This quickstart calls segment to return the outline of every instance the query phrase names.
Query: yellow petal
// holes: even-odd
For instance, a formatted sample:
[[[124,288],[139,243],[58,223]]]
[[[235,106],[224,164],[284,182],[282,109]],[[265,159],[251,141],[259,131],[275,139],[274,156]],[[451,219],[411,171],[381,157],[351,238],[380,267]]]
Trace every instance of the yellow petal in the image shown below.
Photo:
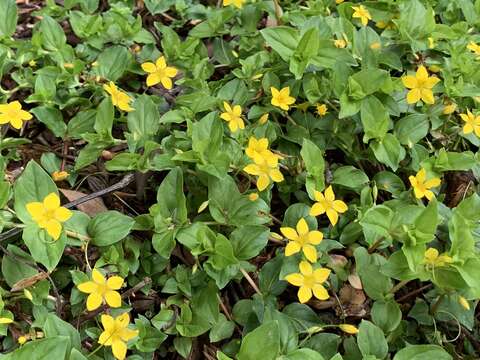
[[[406,75],[401,78],[403,84],[406,88],[411,89],[416,88],[417,86],[417,80],[414,76]]]
[[[270,180],[268,176],[261,174],[257,180],[257,188],[260,190],[258,191],[262,191],[267,188],[270,183]]]
[[[107,331],[112,331],[115,325],[115,322],[113,317],[109,315],[104,314],[102,315],[101,316],[101,321],[103,328]]]
[[[95,283],[99,284],[104,285],[106,281],[105,278],[101,272],[95,268],[92,271],[92,278]]]
[[[251,175],[260,175],[261,171],[260,172],[260,167],[256,164],[248,164],[243,170],[247,173]]]
[[[330,221],[333,226],[335,226],[338,220],[338,214],[335,210],[331,209],[327,209],[326,212],[326,214]]]
[[[313,293],[316,298],[320,300],[327,300],[329,297],[328,291],[321,285],[319,284],[317,284],[313,286]]]
[[[353,325],[347,324],[340,324],[338,327],[344,332],[350,334],[356,334],[359,332],[358,328]]]
[[[410,185],[411,183],[412,187],[416,187],[417,185],[417,180],[415,176],[411,175],[409,177]]]
[[[286,238],[290,240],[294,240],[298,239],[298,235],[296,231],[292,228],[288,227],[282,227],[281,226],[280,231]]]
[[[290,256],[297,253],[301,250],[301,247],[299,243],[294,241],[290,241],[285,248],[285,256]]]
[[[319,268],[321,269],[317,269],[314,271],[314,275],[316,282],[321,283],[325,282],[328,278],[332,270],[324,268]]]
[[[424,194],[427,199],[430,200],[434,197],[434,193],[433,192],[429,190],[425,190]]]
[[[339,213],[343,213],[347,211],[348,210],[348,206],[342,201],[340,200],[337,200],[333,201],[333,209]]]
[[[435,76],[431,76],[433,77],[429,77],[424,84],[424,86],[428,88],[433,88],[439,81],[440,83],[440,79]]]
[[[323,233],[320,232],[320,231],[314,230],[316,231],[311,231],[308,235],[308,241],[310,244],[317,245],[323,240]]]
[[[164,71],[165,75],[172,78],[173,77],[175,77],[177,75],[178,71],[176,68],[172,67],[166,67]]]
[[[439,178],[432,178],[424,183],[424,185],[427,189],[435,187],[438,187],[441,183],[441,179]]]
[[[167,89],[172,89],[173,85],[171,78],[164,76],[166,77],[162,77],[160,80],[163,86]]]
[[[322,214],[325,213],[326,209],[320,202],[316,202],[318,203],[314,203],[310,210],[309,215],[313,216],[317,216]]]
[[[271,169],[269,173],[271,179],[275,182],[282,182],[284,179],[283,175],[280,171],[279,169]]]
[[[94,292],[95,293],[91,293],[87,298],[87,302],[86,305],[88,311],[92,311],[100,307],[103,301],[103,298],[98,293]]]
[[[31,202],[26,205],[26,208],[28,212],[34,220],[43,217],[44,213],[44,208],[43,203],[39,202]]]
[[[417,187],[415,187],[413,188],[414,192],[416,198],[419,199],[423,198],[425,195],[425,194],[422,190]]]
[[[331,184],[325,191],[325,199],[328,201],[333,201],[335,200],[335,196]]]
[[[112,352],[116,359],[120,360],[124,360],[126,355],[127,349],[126,343],[120,340],[116,340],[112,342]]]
[[[44,204],[45,209],[50,210],[56,210],[59,206],[60,208],[60,199],[58,195],[54,193],[51,193],[45,197],[43,201],[43,206]]]
[[[464,125],[463,129],[463,133],[466,134],[472,133],[474,131],[474,127],[470,124],[469,125],[468,123]]]
[[[145,62],[147,63],[143,63],[141,66],[144,71],[148,73],[153,73],[157,70],[155,64],[154,64],[150,62]]]
[[[157,68],[162,69],[166,68],[167,64],[166,63],[165,57],[163,56],[162,56],[158,58],[155,65],[156,65]]]
[[[306,235],[309,231],[309,228],[307,223],[304,218],[302,218],[297,222],[296,229],[297,231],[300,236],[302,235]]]
[[[19,118],[11,118],[10,120],[10,124],[16,129],[21,129],[23,125],[23,123],[21,119]]]
[[[124,328],[128,326],[130,319],[130,317],[128,313],[126,312],[115,318],[118,327]]]
[[[428,89],[422,89],[421,92],[421,100],[427,104],[434,104],[435,100],[434,101],[434,96],[432,90]]]
[[[0,317],[0,324],[8,324],[13,323],[13,319],[8,318],[4,317]]]
[[[279,90],[274,87],[272,87],[270,88],[272,95],[272,97],[276,97],[275,98],[279,96],[280,93]]]
[[[62,228],[61,223],[56,220],[52,220],[49,220],[45,228],[49,236],[50,235],[54,240],[58,240],[61,234]]]
[[[93,293],[97,291],[97,285],[95,282],[91,281],[87,281],[82,283],[77,286],[78,290],[84,293]]]
[[[421,93],[420,89],[416,88],[414,88],[407,93],[407,103],[410,104],[415,104],[419,101],[421,97]]]
[[[317,253],[316,248],[312,245],[307,244],[303,246],[303,252],[308,261],[312,262],[310,263],[315,263],[317,260]]]
[[[139,331],[138,330],[134,330],[127,328],[123,328],[119,333],[120,336],[123,341],[128,341],[133,338],[137,336],[138,336]]]
[[[419,81],[420,80],[426,81],[428,78],[428,73],[426,69],[423,65],[420,65],[417,70],[416,73],[416,77]]]
[[[426,170],[423,168],[421,168],[416,175],[416,179],[418,183],[424,183],[426,178]]]
[[[310,300],[312,296],[312,292],[311,289],[305,286],[301,286],[298,291],[298,296],[299,300],[301,303],[305,303],[309,301]]]
[[[158,73],[152,73],[148,75],[146,81],[147,86],[153,86],[161,82],[161,78]]]
[[[55,210],[55,219],[61,222],[65,222],[65,221],[69,220],[72,215],[72,212],[68,209],[64,207],[60,207]]]
[[[326,199],[325,198],[322,193],[318,191],[314,191],[314,199],[317,201],[322,202]]]
[[[101,334],[98,341],[100,345],[101,344],[107,346],[111,346],[112,342],[112,335],[109,331],[105,331],[101,333]]]
[[[299,265],[299,269],[301,274],[307,276],[312,274],[313,273],[313,269],[311,265],[311,264],[306,261],[301,261]]]
[[[125,280],[118,276],[113,276],[107,279],[107,287],[112,290],[117,290],[121,288]]]
[[[304,276],[298,273],[294,273],[286,276],[285,275],[285,280],[289,283],[295,286],[302,286],[304,281]]]
[[[116,291],[107,291],[105,294],[105,299],[107,303],[110,307],[115,308],[120,307],[122,302],[120,294]]]
[[[233,108],[233,114],[237,116],[240,116],[242,112],[242,109],[240,105],[235,105]]]

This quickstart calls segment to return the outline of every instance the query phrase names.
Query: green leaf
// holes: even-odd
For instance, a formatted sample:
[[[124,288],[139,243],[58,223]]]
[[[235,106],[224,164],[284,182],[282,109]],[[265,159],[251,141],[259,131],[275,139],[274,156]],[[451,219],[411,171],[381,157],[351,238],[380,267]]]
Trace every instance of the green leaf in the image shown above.
[[[55,359],[62,360],[66,358],[67,352],[70,346],[70,337],[62,336],[53,337],[29,342],[16,350],[6,355],[0,355],[0,360],[46,360]]]
[[[452,360],[453,358],[441,347],[437,345],[410,345],[399,351],[394,357],[393,360]]]
[[[406,153],[404,148],[400,144],[398,140],[393,134],[387,133],[382,140],[377,140],[371,143],[370,146],[373,151],[375,156],[378,161],[388,166],[395,171],[398,169],[399,164],[405,157]]]
[[[233,321],[229,321],[223,314],[220,314],[218,322],[214,325],[210,331],[209,336],[210,342],[217,342],[231,337],[235,328],[235,324]]]
[[[107,138],[111,138],[112,134],[112,129],[114,118],[114,108],[110,98],[105,98],[98,106],[96,114],[95,122],[94,127],[95,131],[100,135]]]
[[[132,139],[132,151],[135,151],[136,148],[143,147],[146,141],[152,139],[158,132],[160,120],[160,116],[157,105],[152,100],[150,96],[146,95],[142,95],[136,99],[133,105],[134,111],[129,112],[127,119],[129,132]]]
[[[352,166],[342,166],[338,168],[333,172],[333,178],[332,183],[346,187],[357,191],[364,187],[369,181],[368,177],[363,171],[356,168]]]
[[[314,199],[314,191],[323,191],[325,186],[324,179],[325,163],[323,157],[323,152],[319,149],[317,145],[308,139],[304,139],[302,147],[300,153],[305,165],[307,171],[306,188],[310,198]]]
[[[130,232],[134,224],[134,220],[128,216],[122,214],[117,211],[107,211],[97,215],[89,222],[87,230],[89,235],[92,238],[91,243],[98,246],[106,246],[111,245],[125,238]]]
[[[400,323],[402,319],[402,313],[399,306],[395,301],[391,300],[386,302],[381,300],[377,300],[373,305],[371,312],[372,321],[385,332],[391,332],[397,328]]]
[[[381,329],[370,322],[363,319],[359,327],[359,331],[357,339],[359,349],[364,357],[372,355],[379,359],[384,359],[388,352],[388,345],[384,335]]]
[[[286,355],[279,357],[278,360],[324,360],[324,357],[319,353],[313,350],[305,348],[301,349],[297,349],[292,352],[290,352]]]
[[[98,65],[98,74],[106,79],[114,82],[123,76],[131,60],[131,55],[125,47],[117,45],[110,47],[105,50],[99,55],[97,59]]]
[[[9,37],[13,35],[15,31],[18,17],[16,4],[16,0],[0,0],[0,37]]]
[[[257,360],[261,358],[263,360],[273,360],[277,358],[280,348],[280,338],[278,322],[276,321],[271,321],[260,326],[246,335],[243,339],[237,356],[238,360]]]
[[[56,137],[64,137],[67,129],[67,126],[64,121],[61,111],[55,108],[47,106],[40,106],[30,110],[40,122],[44,123],[53,133]]]
[[[415,144],[425,137],[427,135],[429,128],[429,124],[428,117],[424,114],[411,114],[404,117],[395,123],[395,132],[397,136],[400,143],[407,146],[411,148]]]
[[[22,238],[29,250],[34,260],[42,264],[50,271],[54,270],[61,258],[66,245],[66,237],[63,232],[58,240],[54,240],[48,235],[44,229],[40,230],[36,224],[32,224],[24,227]]]
[[[366,144],[370,139],[383,139],[387,133],[389,127],[390,121],[389,115],[387,111],[377,97],[373,96],[369,96],[361,101],[361,119],[363,128],[365,133],[363,139]]]
[[[355,100],[359,100],[380,90],[390,79],[389,75],[387,71],[373,68],[369,68],[360,71],[351,76],[348,80],[349,87],[350,91],[349,95]]]
[[[52,313],[47,315],[46,320],[43,326],[46,338],[50,338],[58,336],[65,336],[70,338],[71,344],[75,349],[81,350],[81,346],[80,335],[78,331],[69,323],[64,321]]]
[[[176,224],[181,224],[187,221],[187,216],[186,199],[183,190],[183,172],[181,168],[177,167],[169,172],[160,185],[157,192],[157,204],[159,213],[164,219],[171,218],[170,221]]]
[[[64,47],[66,43],[66,36],[62,28],[51,16],[45,15],[41,21],[39,28],[39,32],[43,40],[41,45],[46,49],[52,51],[57,51]]]
[[[58,194],[57,188],[54,182],[48,174],[43,170],[41,166],[34,161],[32,159],[27,165],[21,176],[16,181],[14,187],[15,210],[18,218],[25,223],[31,223],[32,219],[26,208],[26,204],[32,202],[42,202],[46,196],[52,193]]]
[[[304,33],[297,46],[290,61],[290,71],[294,74],[296,79],[301,79],[304,72],[310,60],[313,56],[317,55],[319,48],[320,44],[319,39],[319,32],[317,28],[314,27],[309,29]]]
[[[35,268],[27,265],[26,263],[33,263],[34,261],[32,257],[28,254],[16,246],[11,244],[9,244],[6,249],[16,257],[12,257],[7,255],[3,256],[1,264],[2,273],[4,277],[7,284],[11,287],[16,283],[24,279],[29,278],[39,273]],[[22,259],[23,261],[18,260]]]
[[[267,44],[269,46],[280,55],[281,58],[285,61],[289,61],[290,58],[294,53],[300,40],[300,36],[297,30],[293,28],[285,26],[278,26],[276,27],[271,27],[263,29],[260,32]]]
[[[237,259],[242,260],[248,260],[256,256],[264,249],[268,242],[269,232],[269,228],[262,226],[241,226],[233,231],[230,235],[230,239],[232,244],[234,254]]]

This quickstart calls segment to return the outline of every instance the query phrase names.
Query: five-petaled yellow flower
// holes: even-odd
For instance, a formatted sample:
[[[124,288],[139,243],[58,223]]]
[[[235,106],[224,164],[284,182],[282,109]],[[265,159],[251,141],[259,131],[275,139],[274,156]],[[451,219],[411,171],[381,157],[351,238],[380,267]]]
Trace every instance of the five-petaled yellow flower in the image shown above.
[[[226,112],[221,113],[220,117],[227,122],[231,132],[235,132],[239,129],[244,129],[245,127],[244,122],[241,116],[242,112],[242,109],[240,105],[234,105],[233,108],[226,102],[224,101],[223,105]]]
[[[119,360],[125,359],[127,350],[127,342],[132,339],[138,336],[138,330],[133,330],[128,328],[130,318],[128,313],[123,313],[123,314],[114,318],[112,316],[104,314],[101,316],[101,320],[104,330],[101,334],[98,342],[102,345],[112,347],[112,352],[115,358]]]
[[[463,132],[464,134],[468,134],[474,132],[476,136],[480,137],[480,115],[476,115],[472,114],[467,108],[467,114],[460,114],[461,120],[465,121],[465,125],[463,127]]]
[[[323,195],[320,191],[314,191],[314,197],[316,201],[310,210],[310,216],[317,216],[325,213],[329,219],[332,225],[335,226],[338,220],[338,214],[346,212],[348,210],[348,206],[343,201],[339,200],[335,200],[335,195],[333,191],[331,184],[325,191]]]
[[[24,121],[32,120],[33,116],[28,112],[22,109],[22,104],[18,101],[14,101],[6,104],[0,104],[0,124],[5,124],[10,123],[13,128],[17,129],[21,129]]]
[[[173,85],[171,78],[173,78],[178,74],[178,70],[174,67],[167,66],[166,61],[164,56],[162,56],[157,59],[155,64],[151,62],[146,62],[141,65],[142,69],[149,74],[146,81],[147,86],[153,86],[160,83],[167,89],[171,89]]]
[[[369,23],[367,22],[372,19],[370,14],[367,8],[366,8],[362,5],[358,5],[360,6],[352,6],[352,8],[354,11],[353,15],[351,16],[354,18],[359,18],[363,26],[365,26]]]
[[[425,251],[423,263],[431,267],[441,267],[453,262],[453,260],[450,256],[443,254],[439,255],[439,253],[437,249],[433,248],[430,248]]]
[[[330,274],[331,269],[321,268],[313,270],[312,265],[306,261],[301,261],[299,265],[300,273],[296,273],[290,274],[285,277],[286,281],[295,286],[300,287],[298,291],[298,297],[301,303],[306,303],[312,298],[312,292],[315,297],[320,300],[327,300],[329,296],[328,292],[322,284],[327,280]]]
[[[81,292],[90,294],[87,298],[87,310],[90,311],[94,310],[101,306],[104,301],[111,307],[116,308],[121,307],[121,296],[116,290],[120,289],[124,281],[120,276],[113,276],[107,279],[102,274],[99,270],[93,268],[92,275],[92,281],[83,282],[77,286]]]
[[[226,6],[233,5],[238,8],[241,9],[246,1],[247,0],[223,0],[223,6]]]
[[[420,99],[427,104],[434,104],[435,100],[432,90],[432,88],[441,80],[435,76],[429,76],[427,71],[425,67],[422,65],[418,67],[415,76],[410,75],[406,75],[402,77],[402,82],[406,88],[410,89],[407,94],[407,103],[412,104],[417,103]]]
[[[66,208],[60,206],[60,197],[55,193],[51,193],[44,198],[43,202],[31,202],[26,205],[26,209],[38,226],[46,231],[54,240],[58,240],[62,231],[62,227],[61,223],[67,221],[72,216],[72,212]]]
[[[281,182],[285,179],[282,174],[278,168],[278,158],[262,158],[259,163],[250,164],[245,167],[244,171],[251,175],[258,176],[256,184],[259,191],[262,191],[267,188],[271,181],[276,182]]]
[[[334,43],[335,47],[340,48],[345,48],[347,45],[347,41],[346,41],[343,39],[338,39],[334,40]]]
[[[316,107],[317,113],[318,115],[323,117],[324,116],[328,113],[328,109],[326,105],[327,104],[317,104]]]
[[[111,81],[108,85],[106,84],[103,85],[104,90],[111,95],[111,100],[113,105],[118,107],[121,110],[128,112],[134,110],[130,105],[130,101],[131,103],[132,99],[129,95],[122,91],[118,89],[116,85],[112,82]]]
[[[296,223],[296,230],[289,227],[284,227],[280,228],[281,233],[288,239],[290,240],[285,249],[285,256],[290,256],[297,253],[302,250],[307,260],[314,264],[317,260],[317,252],[314,245],[318,245],[323,239],[323,235],[319,230],[310,231],[307,223],[303,217]]]
[[[433,178],[426,181],[426,171],[423,167],[414,177],[413,175],[409,176],[409,180],[413,188],[415,196],[418,199],[425,197],[430,201],[434,196],[433,192],[429,189],[437,187],[441,184],[441,178]]]
[[[445,105],[442,111],[442,114],[447,115],[449,115],[456,111],[457,105],[454,103],[450,103],[452,104]]]
[[[274,87],[271,87],[271,91],[272,95],[271,104],[282,109],[283,110],[288,111],[290,106],[291,105],[295,103],[295,98],[290,96],[290,89],[288,86],[279,90]]]
[[[468,49],[472,51],[475,55],[480,56],[480,45],[476,44],[475,42],[471,41],[467,46]]]

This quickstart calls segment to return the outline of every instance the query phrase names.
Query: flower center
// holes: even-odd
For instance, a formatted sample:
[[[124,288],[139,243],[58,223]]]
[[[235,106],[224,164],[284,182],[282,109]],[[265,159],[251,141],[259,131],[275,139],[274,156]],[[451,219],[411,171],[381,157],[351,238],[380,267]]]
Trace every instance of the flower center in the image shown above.
[[[315,284],[316,283],[315,278],[313,274],[309,274],[311,275],[304,275],[304,286],[306,286],[308,288],[313,288]]]

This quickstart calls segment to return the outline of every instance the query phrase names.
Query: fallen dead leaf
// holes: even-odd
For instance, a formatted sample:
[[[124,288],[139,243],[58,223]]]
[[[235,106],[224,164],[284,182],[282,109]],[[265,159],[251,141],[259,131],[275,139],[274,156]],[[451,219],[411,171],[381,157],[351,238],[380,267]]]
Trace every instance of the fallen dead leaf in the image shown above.
[[[35,284],[39,281],[46,279],[48,276],[47,272],[43,272],[21,280],[15,283],[12,287],[10,291],[13,292],[20,291],[31,286]]]
[[[82,211],[88,215],[92,217],[100,213],[104,212],[108,210],[101,198],[95,198],[84,203],[76,206],[78,209]],[[69,201],[73,201],[85,196],[87,195],[78,191],[63,189],[59,189],[60,191]]]
[[[361,281],[361,280],[358,275],[354,274],[350,274],[348,277],[348,281],[352,287],[358,290],[362,290],[363,288]]]

